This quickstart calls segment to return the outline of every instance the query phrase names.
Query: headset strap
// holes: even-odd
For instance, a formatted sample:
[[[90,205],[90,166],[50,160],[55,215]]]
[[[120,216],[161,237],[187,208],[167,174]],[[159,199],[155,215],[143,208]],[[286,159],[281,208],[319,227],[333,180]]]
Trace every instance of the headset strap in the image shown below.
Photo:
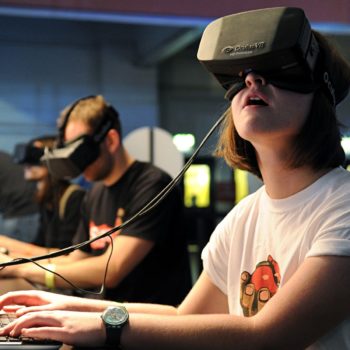
[[[68,200],[72,193],[76,191],[81,189],[82,188],[78,185],[74,184],[70,184],[66,189],[61,198],[59,202],[59,217],[62,221],[63,220],[65,213],[65,211]]]

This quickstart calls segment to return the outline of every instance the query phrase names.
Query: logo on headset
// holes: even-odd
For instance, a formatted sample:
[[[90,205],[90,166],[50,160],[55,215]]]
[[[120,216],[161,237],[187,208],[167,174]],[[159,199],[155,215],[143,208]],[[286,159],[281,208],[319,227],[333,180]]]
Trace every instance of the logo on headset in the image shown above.
[[[335,90],[330,79],[328,72],[325,71],[323,75],[323,79],[326,86],[327,87],[330,94],[332,98],[333,105],[336,105],[336,101]]]
[[[222,49],[222,53],[227,54],[231,56],[238,54],[242,54],[251,53],[256,50],[259,50],[265,48],[266,43],[263,41],[259,42],[257,42],[249,44],[243,44],[232,46],[227,46]]]

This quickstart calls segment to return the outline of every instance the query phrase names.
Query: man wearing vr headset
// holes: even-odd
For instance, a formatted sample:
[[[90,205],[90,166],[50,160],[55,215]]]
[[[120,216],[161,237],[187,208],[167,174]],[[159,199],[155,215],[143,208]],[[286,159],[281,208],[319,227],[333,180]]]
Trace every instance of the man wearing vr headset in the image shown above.
[[[96,346],[106,343],[114,348],[133,349],[294,349],[350,349],[350,173],[341,167],[344,159],[335,107],[347,94],[350,83],[350,67],[320,34],[312,32],[302,10],[293,8],[274,8],[253,11],[225,17],[210,24],[204,33],[200,44],[199,59],[203,62],[203,46],[213,53],[205,64],[211,73],[217,77],[225,88],[235,88],[225,119],[217,151],[232,166],[251,171],[263,180],[264,186],[240,202],[218,225],[203,252],[204,271],[190,293],[178,308],[146,304],[122,304],[62,297],[59,301],[53,294],[33,292],[14,292],[0,298],[0,306],[21,303],[27,306],[19,312],[21,316],[3,332],[56,339],[70,344]],[[303,41],[303,45],[289,46],[286,55],[280,53],[281,44],[269,47],[267,56],[261,56],[256,51],[268,47],[273,38],[284,36]],[[115,331],[110,332],[109,308],[100,316],[106,306],[113,307],[115,318]],[[266,58],[271,67],[275,64],[276,72],[263,72],[261,64]],[[309,92],[298,82],[305,72],[304,80],[313,88]],[[246,33],[245,41],[236,40],[240,32],[237,28]],[[294,60],[294,65],[281,65],[282,61]],[[315,62],[305,60],[317,52]],[[309,53],[311,41],[317,50]],[[226,72],[232,69],[231,78]],[[295,73],[286,72],[291,67]]]
[[[103,96],[88,96],[77,101],[64,110],[59,121],[59,147],[52,150],[46,149],[42,159],[54,176],[65,177],[73,177],[82,172],[86,180],[95,183],[88,192],[82,207],[82,218],[75,237],[75,243],[86,241],[112,229],[130,218],[164,188],[171,180],[170,176],[152,164],[137,161],[131,157],[122,144],[122,133],[118,112],[104,100]],[[120,231],[83,247],[66,256],[52,260],[48,268],[62,275],[75,286],[84,289],[90,289],[102,286],[108,258],[111,254],[106,281],[105,297],[111,300],[119,300],[144,301],[175,305],[179,303],[188,291],[191,283],[187,245],[182,224],[183,206],[179,189],[176,189],[157,207]],[[33,265],[26,264],[3,270],[2,275],[24,276],[31,281],[61,288],[73,288],[67,282]]]
[[[65,179],[58,179],[50,175],[47,168],[41,161],[45,148],[51,149],[55,146],[57,139],[57,135],[46,135],[34,138],[26,143],[21,143],[16,145],[13,158],[16,163],[24,166],[24,174],[22,174],[27,182],[35,183],[36,191],[33,195],[33,199],[39,206],[40,219],[36,237],[31,243],[25,242],[0,235],[0,246],[6,249],[11,257],[28,257],[45,254],[71,245],[80,220],[80,208],[85,192],[80,186],[71,183]]]

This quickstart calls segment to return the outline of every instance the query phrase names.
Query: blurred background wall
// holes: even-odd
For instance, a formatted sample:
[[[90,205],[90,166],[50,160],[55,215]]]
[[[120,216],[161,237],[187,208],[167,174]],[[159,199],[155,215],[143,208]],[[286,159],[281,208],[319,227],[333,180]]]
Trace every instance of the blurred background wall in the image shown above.
[[[283,0],[247,1],[209,0],[146,0],[113,1],[109,0],[14,0],[8,1],[0,0],[0,149],[12,153],[15,143],[24,142],[39,135],[55,133],[58,114],[66,105],[83,96],[102,93],[120,112],[125,135],[140,127],[161,127],[173,135],[179,133],[193,134],[197,145],[227,105],[222,89],[197,61],[196,54],[202,31],[209,22],[218,17],[242,11],[263,7],[284,6],[295,6],[303,8],[311,21],[313,28],[321,31],[334,41],[346,58],[350,60],[350,2],[346,0]],[[210,206],[199,209],[194,205],[196,217],[220,219],[235,204],[237,188],[241,197],[261,185],[252,175],[242,179],[241,174],[234,174],[223,162],[213,159],[212,154],[216,140],[215,133],[200,153],[199,161],[210,166]],[[344,126],[343,132],[347,135],[350,124],[350,101],[348,97],[337,109]],[[212,223],[200,222],[210,232]]]
[[[296,6],[304,9],[314,29],[320,30],[334,41],[346,58],[350,60],[350,0],[267,0],[263,1],[253,0],[238,1],[230,0],[130,0],[126,1],[106,0],[0,0],[0,149],[12,153],[15,143],[24,142],[36,136],[55,133],[58,114],[68,104],[86,95],[101,94],[120,111],[125,136],[139,127],[161,127],[172,135],[180,133],[192,134],[197,145],[228,104],[223,98],[224,91],[196,60],[196,52],[202,31],[209,22],[221,16],[262,7],[285,6]],[[185,228],[188,232],[191,256],[199,263],[199,252],[206,242],[214,226],[238,200],[262,185],[257,178],[228,168],[224,163],[211,157],[217,137],[215,133],[195,160],[199,166],[186,173],[184,186],[187,220]],[[345,136],[349,133],[350,119],[350,100],[348,96],[338,108]]]
[[[195,0],[162,1],[150,0],[108,1],[16,0],[6,1],[0,0],[0,149],[11,151],[15,143],[41,134],[54,132],[57,115],[65,105],[82,96],[93,94],[103,94],[121,113],[125,134],[141,126],[159,126],[173,133],[192,133],[199,141],[226,106],[221,88],[204,70],[196,60],[196,52],[200,36],[206,24],[217,17],[237,12],[262,7],[262,2],[250,0],[242,2],[222,0],[215,1]],[[278,6],[298,6],[304,8],[314,27],[331,36],[349,59],[350,5],[346,0],[272,1],[263,1],[263,7]],[[342,121],[349,125],[350,108],[348,99],[338,108]],[[210,154],[214,140],[203,151]]]

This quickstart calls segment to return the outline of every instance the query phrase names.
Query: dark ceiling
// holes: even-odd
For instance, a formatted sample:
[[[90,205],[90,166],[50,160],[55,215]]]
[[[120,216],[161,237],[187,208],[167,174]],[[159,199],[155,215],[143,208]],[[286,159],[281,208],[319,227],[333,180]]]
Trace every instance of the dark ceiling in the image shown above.
[[[121,42],[131,47],[135,64],[144,65],[152,65],[157,64],[177,53],[198,40],[206,24],[213,19],[219,16],[260,7],[262,3],[257,0],[247,0],[243,2],[228,0],[218,0],[214,2],[210,0],[180,0],[176,1],[158,0],[135,0],[121,1],[101,0],[97,1],[89,0],[79,1],[75,0],[14,0],[8,1],[0,0],[0,40],[12,42],[51,43],[67,42],[73,45],[80,44],[95,44]],[[337,40],[344,49],[346,57],[350,57],[348,35],[350,24],[350,2],[346,0],[323,1],[313,0],[304,1],[296,0],[285,1],[265,0],[264,7],[279,6],[299,6],[303,8],[312,22],[323,30],[330,31],[337,34]]]

